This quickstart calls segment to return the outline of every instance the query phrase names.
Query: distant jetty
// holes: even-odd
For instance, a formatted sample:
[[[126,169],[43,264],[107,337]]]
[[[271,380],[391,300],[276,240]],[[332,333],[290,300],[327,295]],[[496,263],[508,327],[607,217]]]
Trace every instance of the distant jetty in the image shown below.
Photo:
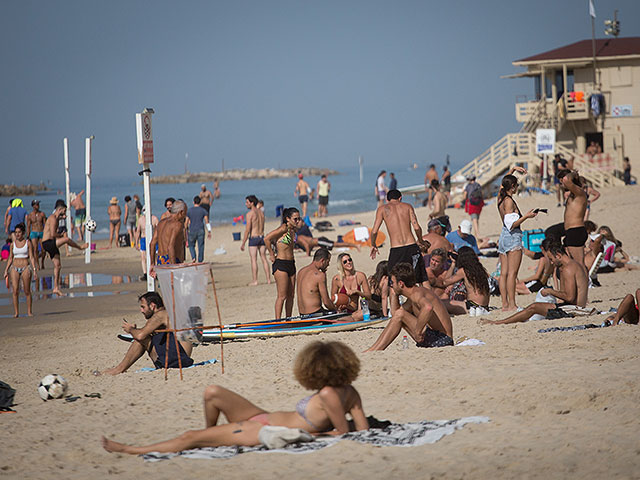
[[[24,185],[16,185],[0,184],[0,196],[5,197],[30,196],[36,195],[39,192],[48,190],[47,186],[43,183],[37,184],[39,185],[34,184]]]
[[[265,179],[294,177],[301,173],[305,176],[338,175],[337,171],[312,167],[301,167],[303,168],[281,169],[266,168],[262,169],[231,169],[218,172],[187,173],[176,175],[156,176],[158,177],[151,176],[151,183],[163,183],[168,184],[208,182],[253,179]]]

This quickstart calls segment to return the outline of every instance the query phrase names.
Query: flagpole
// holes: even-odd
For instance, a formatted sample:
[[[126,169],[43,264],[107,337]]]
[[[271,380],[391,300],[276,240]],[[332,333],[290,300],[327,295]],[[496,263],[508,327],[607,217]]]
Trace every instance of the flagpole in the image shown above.
[[[593,66],[593,78],[594,92],[597,88],[596,79],[596,52],[595,29],[595,9],[593,4],[593,0],[589,0],[589,10],[591,18],[592,28],[592,44]]]

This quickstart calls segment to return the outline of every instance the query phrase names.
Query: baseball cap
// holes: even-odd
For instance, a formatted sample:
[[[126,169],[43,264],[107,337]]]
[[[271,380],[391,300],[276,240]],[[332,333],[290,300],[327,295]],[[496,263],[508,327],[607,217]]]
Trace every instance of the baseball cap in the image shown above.
[[[469,220],[465,219],[460,222],[459,227],[461,232],[465,234],[471,234],[472,230],[472,222]]]
[[[440,221],[439,220],[434,218],[435,219],[430,220],[427,225],[428,230],[432,230],[431,229],[436,227],[437,226],[442,226],[444,229],[444,227]]]
[[[37,204],[39,205],[40,203],[40,201],[36,199],[34,199],[33,201],[32,199],[31,205],[33,206]]]

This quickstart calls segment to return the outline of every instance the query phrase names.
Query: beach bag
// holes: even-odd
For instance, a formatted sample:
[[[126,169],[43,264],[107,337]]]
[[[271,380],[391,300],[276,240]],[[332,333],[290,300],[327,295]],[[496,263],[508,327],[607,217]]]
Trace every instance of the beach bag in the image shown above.
[[[478,206],[482,204],[483,199],[482,190],[480,186],[481,185],[477,185],[476,188],[471,191],[469,195],[469,201],[471,205]]]
[[[8,409],[14,404],[13,402],[16,391],[15,389],[11,388],[11,386],[4,382],[0,381],[0,410]]]

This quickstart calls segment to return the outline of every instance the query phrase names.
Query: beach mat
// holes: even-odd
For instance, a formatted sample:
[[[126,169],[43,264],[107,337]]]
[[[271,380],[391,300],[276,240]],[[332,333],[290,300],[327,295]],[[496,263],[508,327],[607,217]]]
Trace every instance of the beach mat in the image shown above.
[[[310,442],[292,443],[283,448],[269,450],[266,446],[247,447],[237,446],[212,447],[188,450],[178,453],[162,453],[154,452],[142,455],[145,461],[153,462],[178,457],[204,459],[211,459],[230,458],[243,453],[256,452],[273,452],[297,454],[310,453],[334,445],[343,440],[348,440],[380,447],[387,446],[409,447],[435,443],[445,436],[453,433],[468,424],[478,424],[490,422],[488,417],[475,416],[451,420],[422,421],[402,424],[392,423],[384,428],[371,428],[365,431],[351,432],[336,437],[320,437]]]

